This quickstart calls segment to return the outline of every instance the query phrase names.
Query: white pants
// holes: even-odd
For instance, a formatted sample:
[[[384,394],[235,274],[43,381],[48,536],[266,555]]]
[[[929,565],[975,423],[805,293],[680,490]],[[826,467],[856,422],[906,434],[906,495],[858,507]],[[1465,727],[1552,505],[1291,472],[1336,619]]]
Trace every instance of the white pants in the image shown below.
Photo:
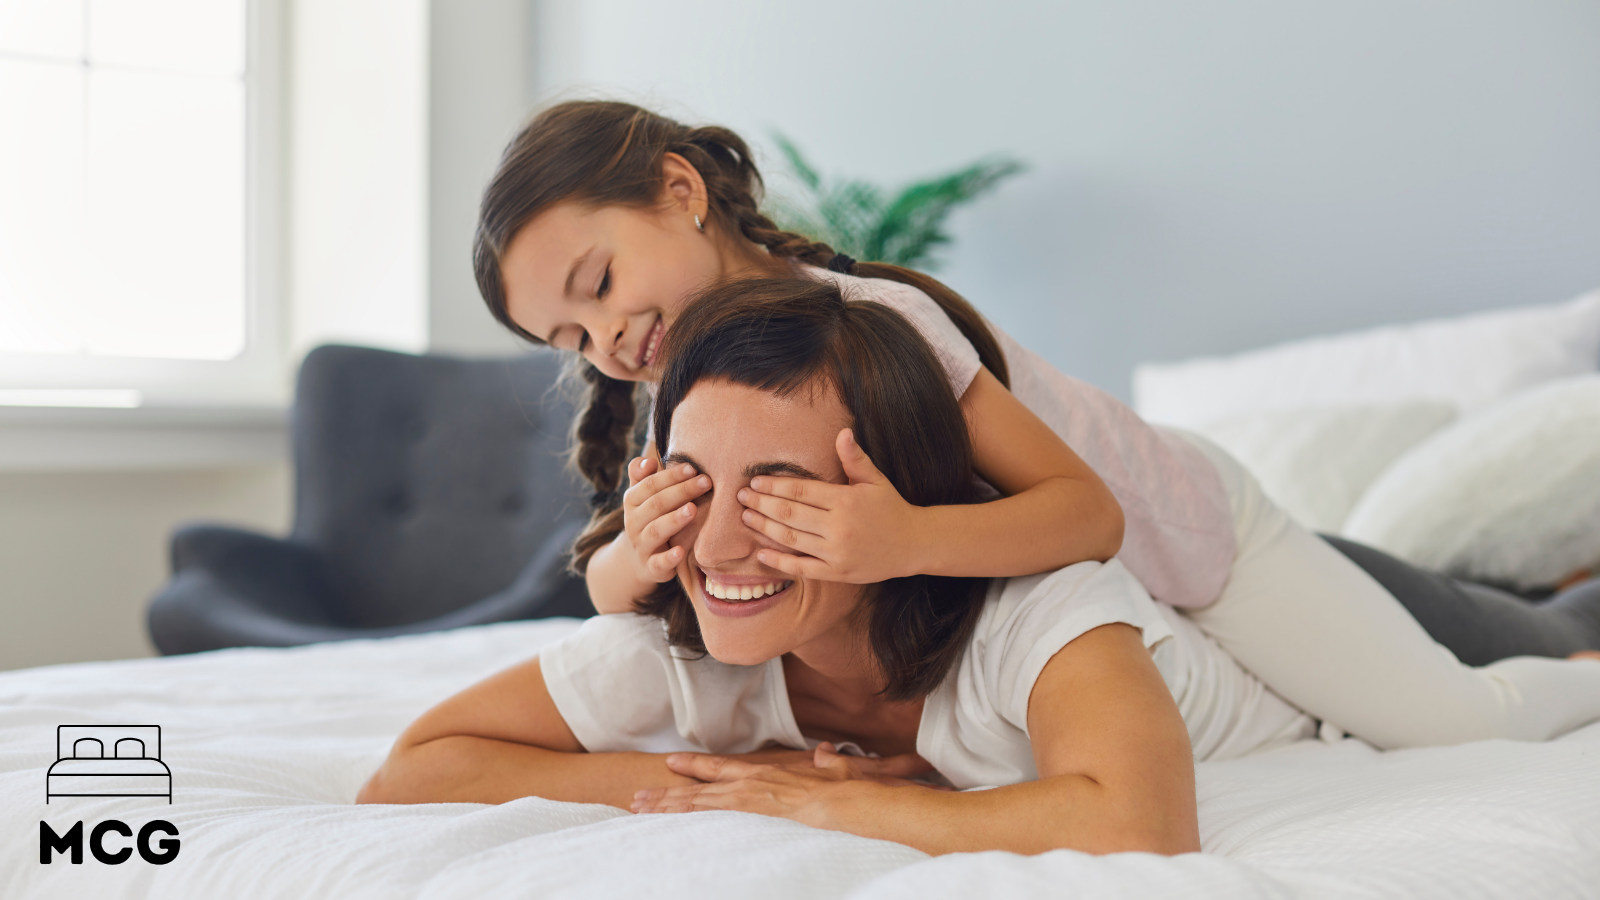
[[[1196,434],[1177,432],[1197,445],[1216,464],[1232,503],[1238,544],[1234,564],[1218,600],[1206,607],[1181,611],[1279,696],[1313,716],[1384,749],[1453,744],[1483,739],[1545,740],[1600,718],[1600,662],[1515,656],[1480,668],[1468,667],[1430,637],[1395,598],[1363,570],[1288,515],[1265,495],[1255,478],[1221,448]]]

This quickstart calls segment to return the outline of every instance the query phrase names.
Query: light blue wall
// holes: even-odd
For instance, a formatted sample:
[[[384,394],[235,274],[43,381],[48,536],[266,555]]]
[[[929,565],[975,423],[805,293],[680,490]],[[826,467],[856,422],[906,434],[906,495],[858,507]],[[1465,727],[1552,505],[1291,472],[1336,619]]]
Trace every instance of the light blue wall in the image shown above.
[[[1061,367],[1125,396],[1135,362],[1233,350],[1309,334],[1497,306],[1558,301],[1600,283],[1600,4],[1589,0],[1320,0],[1102,0],[1068,3],[817,0],[802,4],[721,0],[547,0],[534,8],[536,98],[605,93],[651,104],[688,119],[726,124],[761,144],[774,126],[796,137],[824,168],[894,183],[941,171],[994,150],[1010,151],[1033,164],[1030,172],[954,220],[957,242],[941,275],[994,319]]]

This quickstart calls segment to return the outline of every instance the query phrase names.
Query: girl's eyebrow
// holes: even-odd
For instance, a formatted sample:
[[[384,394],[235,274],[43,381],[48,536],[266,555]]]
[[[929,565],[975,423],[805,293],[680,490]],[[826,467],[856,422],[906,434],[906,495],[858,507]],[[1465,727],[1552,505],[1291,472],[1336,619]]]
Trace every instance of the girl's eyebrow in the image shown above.
[[[823,477],[796,463],[785,461],[775,461],[748,464],[742,473],[746,479],[762,475],[783,475],[810,480],[825,481]],[[688,463],[698,471],[704,471],[702,466],[686,453],[674,451],[661,458],[662,469],[666,469],[679,463]]]

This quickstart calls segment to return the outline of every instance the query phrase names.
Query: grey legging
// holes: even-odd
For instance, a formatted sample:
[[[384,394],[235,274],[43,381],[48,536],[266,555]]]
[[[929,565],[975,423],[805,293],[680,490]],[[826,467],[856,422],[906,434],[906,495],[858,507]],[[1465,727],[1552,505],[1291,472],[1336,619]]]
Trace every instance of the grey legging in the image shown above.
[[[1399,601],[1435,641],[1450,650],[1462,662],[1476,667],[1514,656],[1565,657],[1578,650],[1600,650],[1600,578],[1593,578],[1543,600],[1533,600],[1493,587],[1467,582],[1419,569],[1378,550],[1329,535],[1319,536],[1375,579]]]

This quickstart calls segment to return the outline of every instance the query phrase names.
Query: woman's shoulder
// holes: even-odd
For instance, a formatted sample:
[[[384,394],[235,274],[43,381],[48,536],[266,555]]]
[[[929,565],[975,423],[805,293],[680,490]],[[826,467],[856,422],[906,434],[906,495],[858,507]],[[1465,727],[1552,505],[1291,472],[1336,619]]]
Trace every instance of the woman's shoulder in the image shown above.
[[[1138,628],[1148,649],[1173,636],[1171,628],[1143,587],[1116,558],[1104,563],[1087,561],[1047,573],[999,581],[991,590],[962,665],[973,669],[974,683],[986,685],[992,703],[1008,718],[1025,717],[1028,696],[1041,671],[1051,658],[1080,636],[1105,624],[1122,623]]]

